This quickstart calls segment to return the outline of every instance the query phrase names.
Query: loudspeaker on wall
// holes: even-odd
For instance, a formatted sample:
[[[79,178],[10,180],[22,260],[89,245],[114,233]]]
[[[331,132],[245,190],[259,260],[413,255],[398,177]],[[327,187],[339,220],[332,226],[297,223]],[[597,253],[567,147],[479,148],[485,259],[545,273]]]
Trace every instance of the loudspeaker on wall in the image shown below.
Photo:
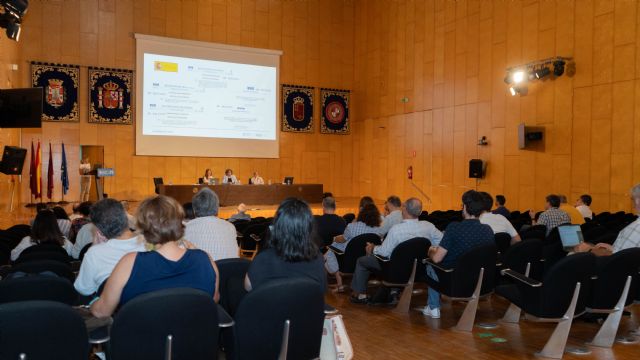
[[[27,152],[27,150],[22,148],[10,146],[5,146],[3,152],[2,161],[0,164],[0,172],[9,175],[21,175],[23,167]]]
[[[483,161],[479,159],[471,159],[469,162],[469,178],[482,178],[484,174],[484,170],[483,172],[484,166]]]

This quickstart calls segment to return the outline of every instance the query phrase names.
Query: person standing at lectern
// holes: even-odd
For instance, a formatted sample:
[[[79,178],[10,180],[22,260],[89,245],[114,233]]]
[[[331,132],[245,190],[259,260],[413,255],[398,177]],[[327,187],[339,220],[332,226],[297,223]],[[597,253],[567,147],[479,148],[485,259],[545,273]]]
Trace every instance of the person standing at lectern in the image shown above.
[[[254,172],[252,178],[251,176],[249,184],[252,185],[264,185],[264,181],[262,177],[259,176],[258,172]]]
[[[80,181],[81,189],[81,195],[80,202],[84,202],[89,200],[89,194],[91,186],[91,175],[88,174],[91,170],[91,165],[88,157],[84,157],[86,158],[82,159],[79,168],[79,173],[81,177]]]
[[[230,169],[226,169],[225,172],[222,183],[225,184],[239,184],[239,183],[235,175],[233,175],[233,171]]]

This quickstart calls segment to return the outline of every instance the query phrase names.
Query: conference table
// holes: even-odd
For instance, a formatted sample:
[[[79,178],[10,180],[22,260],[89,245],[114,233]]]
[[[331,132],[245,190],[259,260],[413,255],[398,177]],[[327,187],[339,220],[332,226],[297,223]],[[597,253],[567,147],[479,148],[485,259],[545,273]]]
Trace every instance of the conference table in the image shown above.
[[[323,188],[323,184],[297,184],[287,185],[283,184],[261,185],[207,185],[203,184],[193,185],[172,185],[164,184],[158,186],[159,193],[173,198],[182,204],[191,202],[193,195],[203,188],[207,187],[214,191],[218,196],[220,201],[220,206],[228,206],[237,205],[241,203],[257,205],[271,205],[278,204],[285,199],[291,197],[301,198],[309,203],[318,203],[322,202]]]

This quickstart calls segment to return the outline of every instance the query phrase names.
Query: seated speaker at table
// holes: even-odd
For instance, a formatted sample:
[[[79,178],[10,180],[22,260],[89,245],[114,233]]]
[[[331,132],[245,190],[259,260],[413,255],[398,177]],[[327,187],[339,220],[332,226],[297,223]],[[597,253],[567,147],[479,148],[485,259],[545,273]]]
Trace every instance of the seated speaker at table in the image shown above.
[[[239,182],[231,169],[226,169],[225,172],[225,174],[222,181],[222,184],[239,184]]]
[[[259,176],[258,172],[254,172],[252,177],[249,180],[249,184],[252,185],[263,185],[264,183],[264,182],[263,178]]]

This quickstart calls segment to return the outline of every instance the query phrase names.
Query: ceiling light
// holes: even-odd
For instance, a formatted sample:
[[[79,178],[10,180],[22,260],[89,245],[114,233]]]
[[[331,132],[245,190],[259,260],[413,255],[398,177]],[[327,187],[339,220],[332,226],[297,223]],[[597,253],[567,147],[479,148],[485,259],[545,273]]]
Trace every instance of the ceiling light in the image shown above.
[[[535,77],[538,79],[542,79],[550,74],[550,69],[546,66],[540,68],[535,71]]]
[[[564,68],[565,62],[562,60],[556,60],[558,61],[554,61],[553,65],[554,69],[553,71],[555,76],[557,77],[561,76],[564,72]]]
[[[509,89],[510,92],[512,96],[515,96],[517,94],[517,90],[516,90],[515,86],[511,86]]]
[[[513,82],[517,84],[522,82],[523,80],[524,82],[525,75],[524,71],[520,70],[518,71],[517,71],[512,74],[512,78]]]

